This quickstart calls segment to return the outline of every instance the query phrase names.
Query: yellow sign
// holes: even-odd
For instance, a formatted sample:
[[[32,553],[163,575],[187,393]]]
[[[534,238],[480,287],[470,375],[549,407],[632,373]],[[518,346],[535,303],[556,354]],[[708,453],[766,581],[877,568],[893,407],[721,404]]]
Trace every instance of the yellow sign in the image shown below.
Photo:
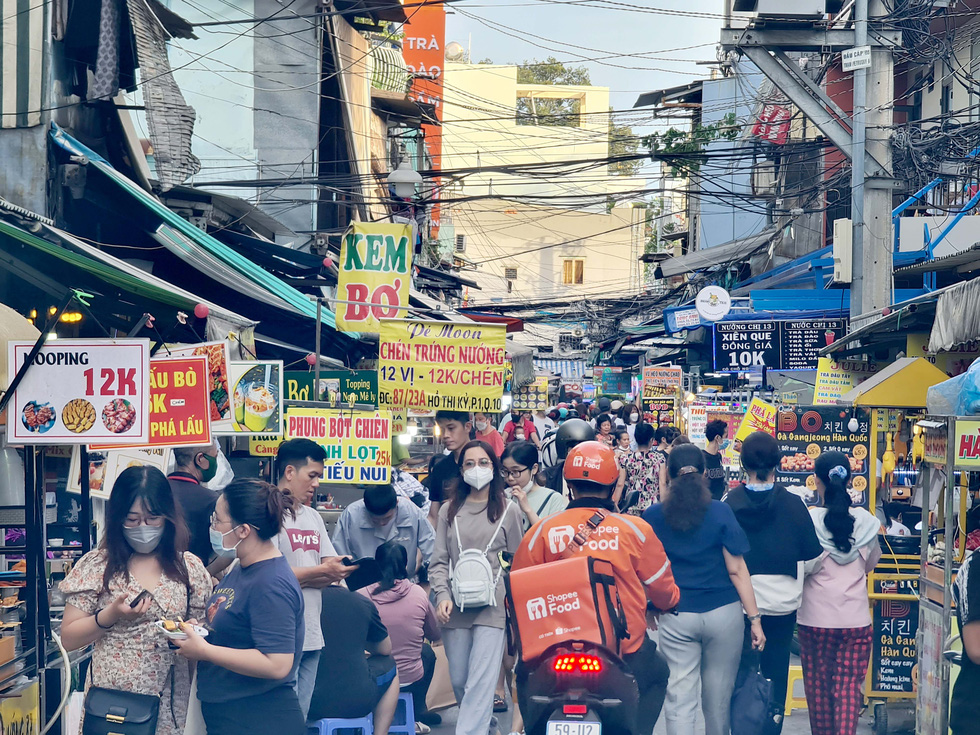
[[[980,420],[963,420],[957,419],[955,425],[955,468],[960,469],[971,469],[980,468]]]
[[[749,405],[744,417],[735,436],[736,442],[741,442],[752,433],[756,431],[762,431],[771,435],[775,435],[775,422],[777,410],[775,406],[767,403],[758,398],[754,398]]]
[[[911,334],[907,336],[906,357],[922,357],[931,362],[939,369],[954,377],[965,372],[976,358],[980,355],[980,342],[972,341],[955,347],[950,351],[945,351],[938,353],[929,353],[928,348],[930,334]]]
[[[290,407],[286,414],[286,439],[307,438],[320,444],[327,453],[323,478],[325,482],[353,484],[388,484],[391,478],[392,416],[389,411],[355,412],[333,409],[325,409]]]
[[[283,440],[283,436],[279,435],[252,435],[248,437],[248,447],[250,456],[267,457],[275,457],[279,447]]]
[[[866,379],[872,376],[878,369],[877,364],[853,361],[837,361],[827,357],[819,357],[818,361],[814,395],[814,405],[836,405],[842,397]]]
[[[29,685],[16,696],[4,696],[0,701],[0,733],[7,735],[15,733],[19,735],[38,735],[40,728],[40,711],[39,684],[35,681]]]
[[[413,247],[412,226],[405,224],[386,224],[353,222],[342,240],[337,291],[338,305],[336,316],[337,328],[342,331],[375,332],[379,330],[381,319],[397,318],[408,304],[410,290]]]
[[[501,411],[505,364],[506,340],[506,325],[410,320],[386,320],[381,323],[379,344],[378,395],[379,405],[385,407],[403,407],[428,410],[445,410],[496,413]]]
[[[537,377],[531,383],[520,388],[513,392],[513,399],[512,408],[516,410],[542,410],[548,408],[548,388],[549,382],[547,377]]]

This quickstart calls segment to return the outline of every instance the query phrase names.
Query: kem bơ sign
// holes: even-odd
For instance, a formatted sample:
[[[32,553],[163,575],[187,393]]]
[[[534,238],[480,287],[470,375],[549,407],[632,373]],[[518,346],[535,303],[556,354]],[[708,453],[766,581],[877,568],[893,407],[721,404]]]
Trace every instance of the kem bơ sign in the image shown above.
[[[396,318],[407,304],[410,290],[413,246],[412,225],[367,223],[353,222],[344,236],[341,249],[337,292],[339,300],[336,317],[337,328],[342,331],[378,332],[381,318]]]

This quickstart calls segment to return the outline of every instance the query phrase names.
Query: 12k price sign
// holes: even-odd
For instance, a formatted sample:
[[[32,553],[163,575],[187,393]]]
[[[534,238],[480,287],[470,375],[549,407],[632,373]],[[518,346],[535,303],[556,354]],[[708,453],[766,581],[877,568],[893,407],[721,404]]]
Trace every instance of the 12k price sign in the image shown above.
[[[150,447],[203,446],[211,443],[210,401],[207,358],[203,356],[182,358],[155,358],[150,361],[150,379],[149,440],[145,446]],[[113,445],[89,444],[89,450],[94,452],[112,448]]]
[[[137,339],[115,340],[59,340],[47,343],[35,357],[8,406],[8,427],[10,442],[14,444],[88,444],[94,441],[112,446],[146,444],[149,438],[149,341]],[[26,361],[33,347],[33,342],[10,341],[8,345],[8,376],[14,376]]]
[[[500,325],[412,320],[382,320],[380,331],[378,379],[378,401],[380,406],[429,410],[445,410],[496,413],[501,412],[506,348],[506,326]]]
[[[389,411],[362,412],[345,412],[341,410],[291,407],[286,411],[285,430],[286,439],[307,438],[321,445],[328,454],[324,463],[324,482],[351,484],[388,484],[391,477],[392,417]]]

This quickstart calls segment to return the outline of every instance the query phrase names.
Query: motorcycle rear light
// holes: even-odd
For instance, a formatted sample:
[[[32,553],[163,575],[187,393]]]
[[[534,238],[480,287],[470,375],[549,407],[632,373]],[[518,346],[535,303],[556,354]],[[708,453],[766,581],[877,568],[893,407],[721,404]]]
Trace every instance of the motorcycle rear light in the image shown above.
[[[560,673],[598,673],[602,671],[602,662],[600,658],[596,656],[586,655],[565,655],[556,657],[553,667],[555,672]]]
[[[583,715],[587,714],[587,705],[581,704],[565,704],[563,707],[563,714],[568,715]]]

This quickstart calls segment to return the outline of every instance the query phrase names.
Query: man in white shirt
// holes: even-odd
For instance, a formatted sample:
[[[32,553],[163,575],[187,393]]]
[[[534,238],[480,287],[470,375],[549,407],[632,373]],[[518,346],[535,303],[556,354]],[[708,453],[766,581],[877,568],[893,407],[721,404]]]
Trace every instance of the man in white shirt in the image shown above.
[[[322,602],[321,589],[345,579],[354,569],[343,564],[327,534],[324,523],[318,512],[310,507],[324,473],[325,450],[309,439],[292,439],[281,444],[276,456],[276,470],[279,476],[278,487],[295,499],[298,504],[295,517],[286,514],[281,532],[276,538],[276,544],[296,575],[303,592],[305,607],[305,636],[304,649],[297,674],[296,691],[304,718],[308,715],[324,640],[320,624]]]

